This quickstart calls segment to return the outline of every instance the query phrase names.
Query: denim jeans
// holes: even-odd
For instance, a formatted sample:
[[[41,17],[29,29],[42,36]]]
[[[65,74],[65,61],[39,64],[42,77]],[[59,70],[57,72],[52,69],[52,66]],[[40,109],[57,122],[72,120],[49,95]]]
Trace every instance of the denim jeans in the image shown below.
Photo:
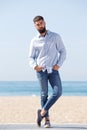
[[[47,111],[46,115],[45,116],[45,117],[49,117],[49,110],[51,107],[57,100],[62,94],[62,88],[60,76],[58,71],[56,70],[52,70],[52,73],[48,73],[46,70],[45,72],[41,71],[37,72],[37,76],[40,84],[41,92],[41,105],[43,109]],[[48,98],[48,80],[51,86],[53,91],[52,95]]]

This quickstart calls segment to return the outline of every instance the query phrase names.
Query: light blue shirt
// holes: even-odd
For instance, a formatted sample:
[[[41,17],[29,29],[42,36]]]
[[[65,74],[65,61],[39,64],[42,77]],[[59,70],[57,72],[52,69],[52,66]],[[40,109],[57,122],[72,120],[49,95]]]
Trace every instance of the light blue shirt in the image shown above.
[[[40,34],[36,36],[36,37],[32,39],[30,46],[29,55],[29,62],[30,66],[34,68],[34,67],[38,65],[39,66],[44,67],[43,71],[47,70],[49,74],[50,72],[51,74],[53,66],[56,65],[61,66],[63,63],[66,57],[66,50],[60,36],[59,35],[59,34],[52,32],[48,30],[45,36],[45,37],[40,35]]]

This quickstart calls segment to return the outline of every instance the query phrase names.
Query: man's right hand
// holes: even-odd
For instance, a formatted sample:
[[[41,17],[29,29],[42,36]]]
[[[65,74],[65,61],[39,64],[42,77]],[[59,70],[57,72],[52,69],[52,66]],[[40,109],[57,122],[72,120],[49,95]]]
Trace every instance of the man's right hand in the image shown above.
[[[41,71],[44,67],[39,66],[35,66],[34,70],[39,71]]]

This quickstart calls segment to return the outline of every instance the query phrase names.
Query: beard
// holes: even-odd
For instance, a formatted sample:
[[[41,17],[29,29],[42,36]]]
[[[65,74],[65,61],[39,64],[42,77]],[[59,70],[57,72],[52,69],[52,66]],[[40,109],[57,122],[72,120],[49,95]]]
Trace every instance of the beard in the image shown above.
[[[39,33],[41,34],[46,32],[46,28],[45,27],[43,28],[38,30]]]

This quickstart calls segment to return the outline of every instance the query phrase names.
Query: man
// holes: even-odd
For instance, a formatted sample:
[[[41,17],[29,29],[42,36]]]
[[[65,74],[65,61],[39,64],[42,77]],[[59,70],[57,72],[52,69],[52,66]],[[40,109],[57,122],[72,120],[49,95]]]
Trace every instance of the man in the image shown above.
[[[29,57],[29,63],[31,67],[35,70],[40,84],[41,92],[41,103],[42,109],[38,109],[37,114],[37,125],[40,126],[41,126],[41,122],[44,117],[45,119],[45,123],[44,127],[46,128],[50,127],[49,109],[51,108],[54,103],[58,100],[62,93],[62,88],[61,81],[59,73],[59,69],[63,63],[66,57],[66,51],[60,36],[57,34],[46,29],[46,24],[44,18],[41,16],[36,16],[33,20],[34,24],[36,28],[39,33],[36,37],[32,39],[30,46]],[[52,97],[51,95],[48,99],[48,80],[53,90]]]

